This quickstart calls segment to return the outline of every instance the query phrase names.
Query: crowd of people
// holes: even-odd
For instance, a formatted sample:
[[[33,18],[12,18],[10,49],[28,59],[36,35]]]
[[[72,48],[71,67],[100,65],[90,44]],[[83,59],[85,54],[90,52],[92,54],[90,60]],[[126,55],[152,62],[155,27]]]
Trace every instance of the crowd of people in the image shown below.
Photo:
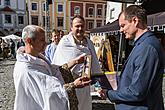
[[[0,54],[3,58],[4,59],[8,57],[8,53],[10,52],[8,44],[1,38],[0,39]]]
[[[15,59],[16,57],[16,52],[18,48],[25,45],[22,39],[21,39],[17,42],[16,43],[13,39],[9,39],[9,41],[3,40],[5,39],[0,38],[0,57],[2,57],[4,59],[10,58]]]
[[[16,93],[14,106],[14,110],[92,110],[92,98],[90,94],[90,84],[92,80],[92,75],[98,74],[102,73],[92,41],[84,35],[85,33],[85,21],[83,17],[79,15],[77,15],[72,18],[71,27],[71,32],[65,36],[63,31],[52,30],[52,42],[48,45],[46,44],[45,37],[45,30],[39,26],[33,25],[29,25],[24,28],[22,32],[22,39],[25,45],[21,47],[18,47],[17,53],[12,52],[13,57],[17,56],[17,61],[16,61],[13,74]],[[147,29],[147,16],[145,10],[139,6],[135,5],[131,5],[121,12],[119,16],[119,21],[120,31],[124,34],[126,39],[134,40],[134,47],[124,65],[120,76],[117,76],[118,86],[116,90],[101,89],[99,92],[102,98],[109,98],[110,101],[115,103],[115,110],[164,110],[162,90],[163,70],[164,70],[165,62],[163,50],[159,41],[152,32]],[[91,56],[91,59],[87,59],[87,56]],[[14,47],[11,42],[11,47]],[[87,72],[86,69],[91,71]]]

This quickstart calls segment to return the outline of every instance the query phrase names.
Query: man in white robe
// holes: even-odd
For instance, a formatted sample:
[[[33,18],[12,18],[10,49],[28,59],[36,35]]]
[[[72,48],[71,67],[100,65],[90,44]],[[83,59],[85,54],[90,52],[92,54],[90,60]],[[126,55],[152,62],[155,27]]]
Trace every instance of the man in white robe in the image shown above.
[[[85,29],[84,28],[85,22],[83,17],[79,16],[75,16],[72,20],[71,29],[72,31],[67,35],[63,36],[58,45],[55,53],[54,56],[52,63],[58,65],[62,65],[66,63],[72,59],[85,55],[91,55],[91,74],[93,75],[99,73],[101,73],[101,68],[100,70],[99,62],[96,55],[94,47],[90,39],[84,36]],[[79,106],[79,110],[92,110],[92,99],[90,95],[90,86],[86,86],[86,87],[80,89],[76,89],[76,93],[78,98],[79,103],[78,108]],[[73,77],[76,78],[82,76],[82,72],[85,65],[83,64],[85,63],[81,63],[74,66],[71,70],[73,74]]]
[[[17,53],[17,60],[15,64],[13,76],[14,76],[14,82],[16,93],[14,106],[14,110],[68,110],[70,109],[68,97],[66,91],[64,87],[64,81],[59,70],[59,67],[55,65],[51,65],[41,53],[44,52],[45,46],[46,48],[45,36],[45,32],[41,27],[33,25],[29,25],[24,28],[22,33],[22,37],[25,42],[25,47],[19,48],[18,52]],[[83,77],[77,79],[73,82],[71,84],[72,87],[82,87],[88,83],[88,85],[90,81],[85,82]]]

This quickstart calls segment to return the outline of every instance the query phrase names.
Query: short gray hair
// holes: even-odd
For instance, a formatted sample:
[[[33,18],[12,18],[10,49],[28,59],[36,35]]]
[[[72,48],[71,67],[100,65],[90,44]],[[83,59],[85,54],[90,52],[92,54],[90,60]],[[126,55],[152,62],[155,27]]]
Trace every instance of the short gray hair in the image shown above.
[[[34,25],[28,25],[23,29],[22,34],[22,39],[25,41],[26,38],[33,38],[37,37],[37,34],[36,36],[37,32],[41,31],[45,32],[44,29],[38,26]]]

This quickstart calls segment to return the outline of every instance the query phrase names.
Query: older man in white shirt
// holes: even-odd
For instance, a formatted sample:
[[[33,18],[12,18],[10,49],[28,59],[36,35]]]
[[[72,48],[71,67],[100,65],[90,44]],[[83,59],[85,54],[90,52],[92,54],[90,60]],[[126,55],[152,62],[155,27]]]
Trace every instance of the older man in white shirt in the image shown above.
[[[17,60],[15,66],[13,75],[14,77],[14,82],[16,93],[14,106],[14,110],[70,110],[69,99],[68,101],[68,96],[64,87],[64,81],[59,70],[59,67],[55,65],[51,65],[41,53],[43,53],[46,46],[45,37],[45,32],[41,27],[33,25],[29,25],[24,28],[22,33],[22,37],[25,42],[25,47],[19,48],[18,52],[17,53]],[[70,83],[71,87],[84,87],[84,85],[88,85],[90,81],[84,77],[81,77]]]

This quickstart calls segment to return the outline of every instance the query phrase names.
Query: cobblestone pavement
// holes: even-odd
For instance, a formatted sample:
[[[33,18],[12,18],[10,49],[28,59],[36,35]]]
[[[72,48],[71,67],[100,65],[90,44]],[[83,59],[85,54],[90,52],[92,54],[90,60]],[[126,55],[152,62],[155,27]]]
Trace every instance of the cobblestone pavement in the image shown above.
[[[0,110],[13,110],[14,102],[15,92],[13,84],[13,76],[12,74],[14,66],[15,61],[13,60],[3,60],[3,62],[0,58]],[[107,100],[102,100],[98,99],[100,100],[94,98],[92,102],[93,104],[93,110],[114,110],[114,108],[112,104]],[[164,85],[163,91],[164,93],[164,98],[165,96],[165,83]],[[164,84],[165,82],[165,77],[164,79]],[[165,103],[165,100],[164,101]]]
[[[13,110],[13,106],[15,94],[15,92],[13,84],[13,78],[12,73],[15,61],[3,60],[5,61],[0,61],[0,110]]]

